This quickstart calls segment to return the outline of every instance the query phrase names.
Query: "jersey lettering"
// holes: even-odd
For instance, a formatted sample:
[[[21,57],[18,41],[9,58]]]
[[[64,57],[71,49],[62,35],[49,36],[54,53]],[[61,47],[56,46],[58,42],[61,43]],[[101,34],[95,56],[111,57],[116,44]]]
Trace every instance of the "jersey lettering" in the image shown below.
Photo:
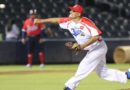
[[[30,32],[35,31],[39,28],[38,27],[34,25],[35,26],[29,26],[27,32]]]
[[[71,31],[72,29],[72,33],[74,36],[78,36],[81,32],[81,30],[72,28]]]

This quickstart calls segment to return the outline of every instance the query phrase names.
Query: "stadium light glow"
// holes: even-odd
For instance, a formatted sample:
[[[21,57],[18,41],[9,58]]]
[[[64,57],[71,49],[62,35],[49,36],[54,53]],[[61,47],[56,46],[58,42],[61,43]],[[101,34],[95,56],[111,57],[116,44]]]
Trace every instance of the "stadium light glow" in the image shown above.
[[[0,9],[4,9],[6,6],[5,4],[0,4]]]

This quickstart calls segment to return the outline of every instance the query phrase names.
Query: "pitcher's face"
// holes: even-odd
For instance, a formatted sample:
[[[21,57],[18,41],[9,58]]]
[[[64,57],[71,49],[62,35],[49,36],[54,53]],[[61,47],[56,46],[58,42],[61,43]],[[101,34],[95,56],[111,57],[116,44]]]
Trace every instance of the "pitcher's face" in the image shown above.
[[[71,19],[75,19],[81,15],[80,13],[76,12],[71,10],[69,16]]]

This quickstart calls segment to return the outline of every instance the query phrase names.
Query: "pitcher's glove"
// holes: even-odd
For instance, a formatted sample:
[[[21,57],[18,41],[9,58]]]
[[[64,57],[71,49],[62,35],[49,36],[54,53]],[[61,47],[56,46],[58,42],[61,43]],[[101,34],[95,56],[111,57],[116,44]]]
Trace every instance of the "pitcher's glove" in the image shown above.
[[[74,42],[66,42],[65,45],[67,48],[72,49],[73,43]]]
[[[80,51],[81,49],[79,44],[78,43],[68,42],[64,44],[66,45],[65,46],[70,49],[77,51]]]
[[[73,50],[77,51],[81,51],[81,48],[79,44],[78,43],[74,43],[72,47]]]

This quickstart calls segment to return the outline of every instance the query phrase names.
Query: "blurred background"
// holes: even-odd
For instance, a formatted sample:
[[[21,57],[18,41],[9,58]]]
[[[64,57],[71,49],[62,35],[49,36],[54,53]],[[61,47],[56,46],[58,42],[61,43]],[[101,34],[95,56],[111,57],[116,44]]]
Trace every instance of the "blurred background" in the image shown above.
[[[56,17],[64,17],[68,15],[68,6],[71,6],[77,3],[82,4],[85,10],[85,11],[84,15],[94,21],[99,28],[103,31],[103,37],[106,42],[108,46],[107,63],[118,63],[117,58],[120,59],[121,63],[129,63],[130,60],[129,55],[130,54],[129,47],[126,49],[120,49],[118,53],[114,54],[117,47],[121,46],[125,47],[130,45],[130,10],[130,0],[0,0],[0,64],[26,64],[26,50],[25,45],[22,45],[21,41],[20,43],[21,35],[21,31],[24,20],[28,17],[29,10],[32,9],[37,9],[39,16],[39,17],[43,18]],[[64,30],[60,29],[58,25],[52,24],[46,24],[46,27],[43,34],[44,34],[44,38],[42,38],[46,41],[43,43],[45,55],[45,60],[46,64],[65,63],[78,63],[82,59],[86,52],[82,52],[77,55],[75,55],[72,51],[67,49],[63,44],[67,41],[74,41],[73,38],[70,33],[66,30]],[[6,30],[6,26],[7,26],[10,19],[16,20],[15,21],[15,22],[18,28],[17,34],[17,39],[15,40],[7,40],[6,37],[7,32]],[[35,56],[33,63],[38,64],[37,56]],[[114,55],[116,55],[116,58],[114,58]]]

